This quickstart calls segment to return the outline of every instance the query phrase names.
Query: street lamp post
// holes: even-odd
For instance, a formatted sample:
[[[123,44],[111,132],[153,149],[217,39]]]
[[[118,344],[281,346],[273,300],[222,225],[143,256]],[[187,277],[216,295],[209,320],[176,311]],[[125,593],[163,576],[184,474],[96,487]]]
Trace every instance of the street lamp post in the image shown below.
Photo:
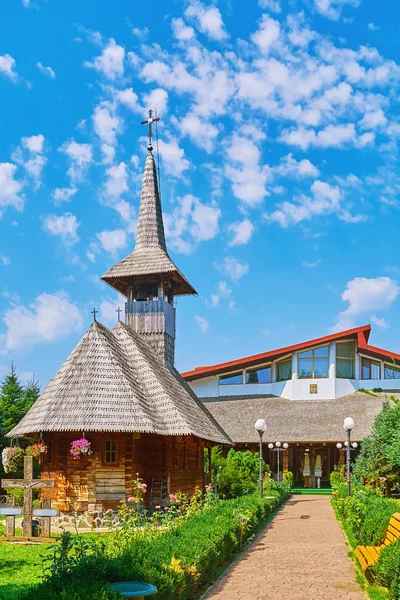
[[[262,444],[262,439],[267,427],[265,420],[259,417],[255,424],[255,428],[258,432],[259,436],[259,479],[260,493],[260,497],[263,497],[263,467]]]
[[[346,451],[346,476],[347,492],[347,496],[350,496],[351,490],[350,472],[351,460],[351,451],[358,447],[358,443],[351,443],[351,432],[355,425],[354,420],[350,417],[346,417],[343,422],[343,426],[347,434],[347,439],[344,444]],[[342,449],[343,445],[338,442],[337,447],[338,449]]]
[[[277,472],[278,484],[280,481],[280,453],[288,449],[289,445],[288,443],[281,444],[278,440],[275,444],[275,448],[273,443],[268,444],[268,448],[272,451],[278,452],[277,453]]]

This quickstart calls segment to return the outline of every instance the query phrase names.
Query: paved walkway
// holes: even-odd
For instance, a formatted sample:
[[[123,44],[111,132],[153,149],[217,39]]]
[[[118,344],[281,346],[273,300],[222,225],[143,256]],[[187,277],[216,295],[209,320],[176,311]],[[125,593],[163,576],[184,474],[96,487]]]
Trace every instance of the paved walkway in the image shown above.
[[[331,506],[329,496],[299,496],[292,497],[267,528],[207,597],[207,600],[333,600],[365,600],[366,597],[356,581],[354,565],[347,555],[348,550],[342,533]]]

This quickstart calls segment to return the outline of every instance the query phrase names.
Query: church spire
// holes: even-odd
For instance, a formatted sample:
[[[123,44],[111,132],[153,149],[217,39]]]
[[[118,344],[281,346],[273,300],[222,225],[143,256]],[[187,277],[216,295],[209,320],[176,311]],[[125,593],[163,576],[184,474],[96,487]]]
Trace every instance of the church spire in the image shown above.
[[[152,150],[152,126],[154,122],[153,113],[149,110],[149,118],[142,122],[149,127],[149,145],[144,170],[135,247],[133,252],[114,266],[102,276],[102,280],[127,297],[125,308],[125,322],[136,332],[146,339],[152,346],[163,362],[171,369],[174,365],[175,319],[174,297],[180,295],[196,294],[196,291],[170,258],[166,245],[156,167]]]

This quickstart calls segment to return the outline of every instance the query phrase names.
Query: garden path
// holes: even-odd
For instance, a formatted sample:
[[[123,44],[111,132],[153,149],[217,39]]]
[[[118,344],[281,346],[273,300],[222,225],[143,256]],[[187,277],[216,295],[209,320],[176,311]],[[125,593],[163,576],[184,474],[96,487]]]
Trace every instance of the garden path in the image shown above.
[[[314,496],[292,496],[261,535],[254,541],[246,552],[236,561],[231,569],[206,596],[207,600],[333,600],[365,600],[365,596],[356,580],[354,566],[347,554],[347,549],[344,538],[331,506],[329,496]]]

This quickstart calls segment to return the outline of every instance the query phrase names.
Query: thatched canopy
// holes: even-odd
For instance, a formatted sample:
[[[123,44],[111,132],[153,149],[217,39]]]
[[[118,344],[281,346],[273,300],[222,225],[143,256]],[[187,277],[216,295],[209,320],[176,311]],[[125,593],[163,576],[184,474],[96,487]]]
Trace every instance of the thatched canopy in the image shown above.
[[[352,433],[352,439],[359,442],[370,433],[375,417],[380,411],[385,397],[382,393],[377,397],[357,392],[338,399],[324,400],[300,400],[296,401],[274,396],[235,396],[212,398],[200,398],[207,408],[235,443],[255,443],[259,441],[259,436],[253,425],[258,418],[264,418],[267,424],[267,429],[264,435],[264,442],[337,442],[345,440],[345,433],[343,427],[343,421],[345,417],[350,416],[355,420],[355,427]]]
[[[150,432],[162,435],[192,435],[220,443],[231,443],[228,437],[176,371],[172,372],[155,356],[150,346],[137,334],[120,321],[112,330],[95,321],[83,337],[39,398],[21,421],[8,435],[14,437],[49,431]]]
[[[159,194],[155,162],[151,150],[149,150],[145,164],[138,222],[136,244],[134,251],[110,269],[102,276],[102,280],[126,296],[130,288],[138,278],[142,281],[145,275],[149,281],[161,279],[165,276],[171,284],[174,295],[196,294],[197,292],[179,270],[169,256],[166,246],[160,198]]]

